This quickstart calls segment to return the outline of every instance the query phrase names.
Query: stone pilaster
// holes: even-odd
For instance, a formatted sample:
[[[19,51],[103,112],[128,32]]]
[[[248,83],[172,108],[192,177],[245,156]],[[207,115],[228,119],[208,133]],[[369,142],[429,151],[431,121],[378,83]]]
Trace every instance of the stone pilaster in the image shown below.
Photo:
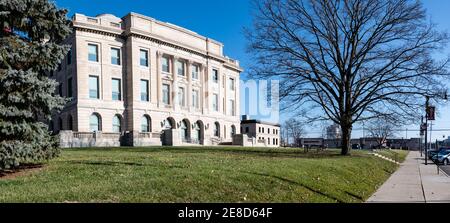
[[[186,105],[188,109],[189,112],[193,111],[192,110],[192,73],[192,62],[188,60],[185,65],[187,69],[186,70],[186,76],[188,81],[188,85],[185,93],[186,99]]]
[[[175,56],[173,56],[172,59],[172,74],[173,78],[172,93],[172,106],[174,111],[178,111],[179,110],[178,93],[178,76],[177,71],[176,62],[179,58]]]
[[[159,51],[157,51],[156,54],[156,71],[157,79],[156,84],[157,84],[156,88],[157,96],[157,104],[158,108],[161,108],[162,100],[161,96],[162,92],[162,76],[161,74],[162,70],[161,59],[163,54]]]

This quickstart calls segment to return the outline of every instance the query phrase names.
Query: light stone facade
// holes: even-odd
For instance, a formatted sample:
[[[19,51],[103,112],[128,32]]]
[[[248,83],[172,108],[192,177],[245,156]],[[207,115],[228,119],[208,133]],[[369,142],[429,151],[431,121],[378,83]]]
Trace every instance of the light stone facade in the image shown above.
[[[270,123],[257,120],[247,120],[244,118],[241,122],[241,128],[240,130],[242,134],[239,134],[234,137],[233,144],[238,145],[258,147],[280,147],[280,125],[278,124]]]
[[[240,125],[239,112],[239,77],[242,70],[238,61],[223,56],[223,44],[183,28],[135,13],[130,13],[121,19],[106,13],[93,18],[80,14],[75,14],[73,18],[73,34],[66,41],[72,46],[71,51],[58,70],[52,75],[60,84],[58,91],[63,96],[71,99],[62,112],[53,116],[51,126],[55,133],[60,133],[62,147],[126,145],[133,146],[164,145],[205,145],[232,144],[232,135],[239,134]],[[119,87],[119,92],[113,85],[113,78]],[[147,127],[144,120],[148,120],[148,130],[143,130]],[[169,87],[169,94],[164,90]],[[115,120],[120,120],[119,126]]]

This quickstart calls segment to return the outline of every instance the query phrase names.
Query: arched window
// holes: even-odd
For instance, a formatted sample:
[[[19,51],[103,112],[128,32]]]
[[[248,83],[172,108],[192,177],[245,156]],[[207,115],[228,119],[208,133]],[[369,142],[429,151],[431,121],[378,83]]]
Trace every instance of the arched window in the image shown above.
[[[146,132],[151,132],[151,120],[149,116],[148,115],[144,115],[141,120],[141,132],[148,133]]]
[[[230,136],[233,137],[236,133],[236,128],[233,124],[231,127]]]
[[[113,118],[113,122],[112,120],[113,126],[113,132],[116,133],[120,133],[122,131],[121,124],[121,120],[122,120],[120,115],[115,115]]]
[[[74,131],[73,130],[73,120],[72,115],[69,115],[67,121],[68,130]]]
[[[214,127],[213,131],[214,129],[214,136],[216,137],[220,137],[220,124],[217,122],[215,122]]]
[[[101,131],[101,118],[99,114],[95,113],[90,116],[90,131],[93,132],[97,132]]]

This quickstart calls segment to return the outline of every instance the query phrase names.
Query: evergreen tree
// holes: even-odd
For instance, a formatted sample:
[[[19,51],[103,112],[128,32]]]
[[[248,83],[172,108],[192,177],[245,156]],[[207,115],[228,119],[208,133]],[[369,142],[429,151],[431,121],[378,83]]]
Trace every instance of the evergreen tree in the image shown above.
[[[57,84],[55,80],[49,78],[49,73],[56,69],[69,50],[68,46],[61,43],[71,33],[70,22],[66,16],[67,11],[58,9],[54,4],[46,0],[0,0],[0,142],[0,170],[17,167],[23,162],[36,162],[52,158],[58,155],[58,146],[57,141],[49,132],[47,123],[51,117],[51,113],[63,108],[66,99],[54,95]]]

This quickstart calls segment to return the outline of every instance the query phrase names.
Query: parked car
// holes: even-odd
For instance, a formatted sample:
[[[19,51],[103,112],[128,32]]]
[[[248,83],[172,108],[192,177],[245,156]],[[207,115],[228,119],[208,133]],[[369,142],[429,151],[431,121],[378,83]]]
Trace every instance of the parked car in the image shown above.
[[[433,159],[433,157],[439,153],[439,152],[447,150],[450,150],[450,148],[446,148],[442,147],[443,148],[439,148],[439,150],[429,150],[428,153],[428,157],[429,159]]]
[[[450,150],[446,149],[448,150],[443,150],[441,151],[437,154],[432,157],[432,160],[437,163],[439,163],[445,165],[449,165],[450,163]]]
[[[353,150],[360,150],[361,148],[362,147],[358,144],[353,144],[352,147]]]

